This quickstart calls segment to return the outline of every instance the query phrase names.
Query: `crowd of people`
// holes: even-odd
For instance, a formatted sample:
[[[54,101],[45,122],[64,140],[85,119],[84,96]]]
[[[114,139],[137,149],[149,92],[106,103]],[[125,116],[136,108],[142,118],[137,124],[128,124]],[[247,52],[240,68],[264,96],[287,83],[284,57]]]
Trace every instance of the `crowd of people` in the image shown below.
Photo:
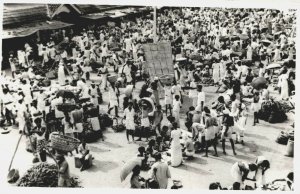
[[[48,41],[33,45],[25,44],[24,49],[10,52],[9,61],[11,69],[11,76],[2,71],[1,80],[1,126],[18,125],[19,132],[30,136],[37,134],[38,143],[49,139],[49,134],[59,131],[65,135],[77,138],[83,141],[84,123],[89,121],[94,131],[102,131],[100,124],[99,115],[103,110],[102,94],[109,94],[107,114],[117,118],[123,118],[125,122],[126,136],[129,143],[146,139],[148,148],[139,148],[140,156],[144,158],[142,167],[134,167],[131,182],[132,188],[141,188],[152,183],[141,184],[140,170],[151,170],[151,177],[156,179],[160,188],[167,188],[167,182],[171,175],[168,166],[162,161],[164,154],[170,157],[169,164],[174,167],[180,166],[184,158],[193,159],[194,155],[203,151],[207,158],[210,145],[214,148],[214,156],[218,156],[217,145],[221,139],[223,154],[227,155],[225,143],[229,140],[233,155],[237,155],[234,145],[248,140],[245,136],[249,113],[254,115],[253,126],[259,123],[258,113],[261,107],[261,103],[275,97],[270,97],[270,87],[278,88],[278,100],[289,100],[295,91],[295,61],[295,13],[284,13],[277,10],[259,9],[186,8],[165,8],[158,12],[157,24],[158,34],[154,35],[152,18],[147,16],[138,17],[135,21],[123,21],[120,26],[89,26],[78,33],[62,31],[61,41],[52,36]],[[145,71],[146,65],[143,44],[164,41],[171,42],[174,65],[174,81],[170,83],[163,83],[159,77],[149,77]],[[249,171],[254,171],[261,176],[270,166],[269,161],[262,156],[257,158],[256,162],[249,164],[243,161],[233,164],[231,171],[235,183],[232,189],[241,189]],[[208,104],[204,89],[208,85],[217,87],[218,96],[214,104]],[[273,78],[276,74],[267,66],[274,63],[281,63],[277,83]],[[266,81],[264,87],[254,87],[252,81],[263,77]],[[97,114],[85,114],[87,105],[93,105]],[[184,123],[182,119],[182,106],[190,106]],[[61,104],[75,105],[70,111],[59,109]],[[137,88],[137,82],[143,82],[142,89]],[[211,189],[219,188],[220,184],[210,185]],[[57,79],[51,81],[47,78],[57,75]],[[87,155],[85,150],[82,158],[83,164]],[[143,99],[151,104],[144,103],[138,103]],[[185,101],[184,96],[188,96],[189,102]],[[168,122],[164,124],[163,119],[167,118]],[[40,154],[42,149],[37,149]],[[40,71],[46,68],[46,72]]]

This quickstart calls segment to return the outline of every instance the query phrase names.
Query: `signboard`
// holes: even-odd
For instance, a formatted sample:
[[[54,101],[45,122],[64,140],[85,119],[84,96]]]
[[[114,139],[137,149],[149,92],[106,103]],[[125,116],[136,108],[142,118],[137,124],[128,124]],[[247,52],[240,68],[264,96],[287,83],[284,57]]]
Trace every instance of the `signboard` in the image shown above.
[[[171,43],[169,42],[160,42],[158,43],[154,43],[144,44],[143,47],[145,55],[146,63],[146,70],[149,74],[152,81],[155,76],[159,77],[163,75],[171,74],[174,75],[174,69],[172,57],[172,52]]]

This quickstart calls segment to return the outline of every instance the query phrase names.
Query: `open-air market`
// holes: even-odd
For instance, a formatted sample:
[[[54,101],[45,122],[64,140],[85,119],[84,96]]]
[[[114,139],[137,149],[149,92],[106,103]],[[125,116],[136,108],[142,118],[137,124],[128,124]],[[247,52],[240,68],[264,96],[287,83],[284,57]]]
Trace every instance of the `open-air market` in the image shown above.
[[[70,4],[28,4],[4,3],[3,7],[2,54],[0,84],[0,97],[1,109],[0,122],[1,186],[20,187],[124,188],[131,189],[184,189],[294,191],[294,134],[296,59],[296,11],[292,9],[201,7],[176,7]]]

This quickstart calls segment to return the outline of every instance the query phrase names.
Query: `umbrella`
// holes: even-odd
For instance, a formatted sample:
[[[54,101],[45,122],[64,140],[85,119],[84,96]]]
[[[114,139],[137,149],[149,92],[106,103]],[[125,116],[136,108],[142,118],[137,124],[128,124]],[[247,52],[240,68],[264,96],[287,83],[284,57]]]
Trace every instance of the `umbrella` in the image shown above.
[[[147,107],[148,112],[152,112],[154,109],[155,108],[154,103],[152,99],[148,97],[144,97],[146,98],[142,98],[139,102],[139,106],[143,106],[143,104],[146,108]]]
[[[220,40],[219,38],[220,41],[225,41],[229,39],[229,37],[227,36],[220,36]]]
[[[261,41],[265,46],[269,46],[272,42],[268,40],[263,40]]]
[[[259,89],[257,90],[264,88],[266,85],[267,87],[267,80],[263,77],[259,77],[257,78],[254,80],[253,80],[251,84],[254,89]]]
[[[134,167],[138,165],[141,166],[142,162],[142,158],[134,158],[134,159],[127,161],[122,168],[120,174],[120,178],[122,182],[126,179],[126,178],[132,171]]]
[[[273,64],[269,64],[266,69],[270,69],[279,68],[281,67],[281,65],[277,63],[271,63]]]
[[[183,40],[181,36],[179,37],[175,40],[175,44],[181,44]]]
[[[178,58],[177,57],[176,62],[179,62],[187,60],[187,58],[186,58],[180,57],[182,58]]]
[[[268,27],[262,27],[261,30],[261,32],[266,32],[268,29]]]
[[[231,36],[231,41],[241,40],[240,39],[240,38],[241,37],[237,36],[233,35],[235,36]]]
[[[119,47],[115,47],[109,50],[113,51],[119,51],[123,50]]]
[[[235,56],[242,56],[243,53],[241,52],[232,52],[232,55]]]
[[[74,110],[75,110],[76,106],[77,105],[73,104],[64,103],[62,104],[57,105],[57,109],[60,111],[65,112],[70,112]]]
[[[75,94],[71,91],[69,90],[59,90],[56,95],[57,97],[70,98],[76,98]]]
[[[266,13],[263,11],[261,11],[256,13],[259,15],[264,15]]]
[[[241,40],[245,40],[249,39],[248,35],[244,34],[240,34],[239,36]]]

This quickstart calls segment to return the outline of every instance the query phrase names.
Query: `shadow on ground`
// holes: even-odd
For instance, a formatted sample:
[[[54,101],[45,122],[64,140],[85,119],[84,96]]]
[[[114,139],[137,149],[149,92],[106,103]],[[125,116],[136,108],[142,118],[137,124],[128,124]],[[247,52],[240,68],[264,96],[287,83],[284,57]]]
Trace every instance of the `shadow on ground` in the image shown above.
[[[93,164],[90,168],[85,171],[90,172],[96,172],[100,171],[105,172],[105,173],[117,168],[120,165],[112,161],[102,161],[95,159],[94,161],[93,159]]]

